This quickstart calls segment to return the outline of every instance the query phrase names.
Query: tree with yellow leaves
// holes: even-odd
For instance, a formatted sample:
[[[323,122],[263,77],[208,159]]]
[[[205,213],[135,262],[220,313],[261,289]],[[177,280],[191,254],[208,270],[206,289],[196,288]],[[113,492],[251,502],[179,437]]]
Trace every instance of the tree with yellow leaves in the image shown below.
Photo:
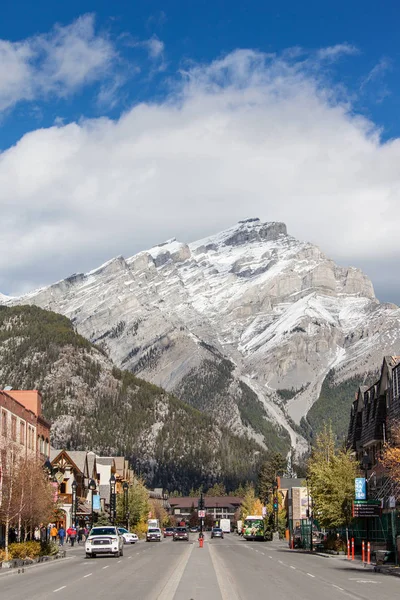
[[[391,426],[390,437],[390,441],[385,443],[384,445],[380,462],[383,467],[386,474],[394,483],[400,484],[400,422],[396,422]]]

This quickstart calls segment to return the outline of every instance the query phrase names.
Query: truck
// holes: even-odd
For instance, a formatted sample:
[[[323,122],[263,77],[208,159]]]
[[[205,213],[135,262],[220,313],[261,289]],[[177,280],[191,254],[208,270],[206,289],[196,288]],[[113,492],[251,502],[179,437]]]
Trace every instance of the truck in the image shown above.
[[[230,520],[231,519],[224,518],[220,519],[220,526],[224,534],[225,533],[230,533],[231,529],[231,525]]]
[[[149,529],[150,528],[159,528],[159,520],[157,519],[148,519],[147,524]]]
[[[243,520],[242,522],[242,520],[238,520],[237,523],[237,533],[238,535],[242,535]]]
[[[246,540],[256,540],[265,541],[265,528],[264,517],[261,515],[248,515],[244,521],[243,535]]]

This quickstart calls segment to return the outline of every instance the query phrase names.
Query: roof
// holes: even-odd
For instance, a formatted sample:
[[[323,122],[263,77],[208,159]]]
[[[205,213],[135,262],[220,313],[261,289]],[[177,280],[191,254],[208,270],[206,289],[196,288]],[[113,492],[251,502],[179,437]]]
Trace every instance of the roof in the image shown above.
[[[213,497],[203,496],[205,508],[228,507],[236,507],[241,505],[243,501],[242,497],[231,496],[227,496]],[[171,496],[168,500],[172,508],[186,508],[190,509],[193,505],[196,508],[198,505],[199,498],[195,497],[179,497],[171,498]]]
[[[87,453],[87,451],[70,451],[66,450],[65,452],[72,460],[79,469],[81,472],[85,474],[85,468]]]
[[[114,463],[115,465],[115,458],[113,457],[97,457],[96,462],[101,465],[107,465],[112,466]]]
[[[293,487],[305,487],[306,479],[307,478],[288,478],[280,477],[278,478],[279,482],[279,488],[282,489],[290,489]]]

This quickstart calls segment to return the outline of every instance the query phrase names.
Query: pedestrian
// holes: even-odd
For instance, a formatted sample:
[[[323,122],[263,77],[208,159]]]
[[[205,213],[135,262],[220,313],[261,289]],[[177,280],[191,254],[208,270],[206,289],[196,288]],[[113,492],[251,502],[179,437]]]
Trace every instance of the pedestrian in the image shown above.
[[[85,542],[89,534],[89,528],[88,530],[87,526],[85,526],[84,531],[84,536]]]
[[[54,523],[50,531],[51,540],[54,542],[56,542],[58,533],[57,527],[56,527]]]
[[[77,538],[78,544],[82,541],[83,541],[84,535],[85,535],[85,531],[83,527],[80,527],[78,530]]]
[[[47,537],[47,527],[42,524],[40,528],[40,541],[42,544],[46,544],[48,538]]]
[[[72,548],[74,545],[77,534],[77,531],[75,527],[73,526],[67,530],[67,534],[68,534],[71,546]]]
[[[34,532],[34,540],[36,541],[40,541],[40,530],[38,526],[36,526]]]
[[[61,526],[58,531],[58,534],[60,546],[63,546],[64,544],[65,534],[65,530],[62,525]]]

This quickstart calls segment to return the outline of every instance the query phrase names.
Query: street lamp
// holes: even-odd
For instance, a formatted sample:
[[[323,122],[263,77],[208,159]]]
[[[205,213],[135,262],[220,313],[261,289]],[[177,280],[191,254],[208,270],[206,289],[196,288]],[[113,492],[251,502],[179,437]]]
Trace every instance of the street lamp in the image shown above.
[[[277,524],[278,526],[278,511],[279,505],[278,507],[277,485],[275,481],[272,488],[273,500],[274,524],[274,531],[275,533],[278,529]]]
[[[364,452],[364,454],[362,458],[362,461],[361,466],[364,471],[365,483],[365,500],[368,500],[368,472],[371,468],[372,467],[372,463],[370,458],[367,452]],[[369,534],[369,517],[366,517],[366,538],[368,542]]]
[[[96,481],[95,483],[94,479],[91,479],[89,483],[89,490],[91,490],[91,528],[93,528],[94,524],[94,515],[93,500],[94,492],[96,489]]]
[[[125,481],[123,484],[124,500],[124,508],[126,523],[127,528],[129,531],[129,519],[128,500],[128,492],[129,486],[128,482]]]
[[[72,519],[72,525],[76,527],[76,501],[77,483],[75,479],[74,480],[71,485],[72,491],[72,509],[71,513]]]
[[[115,487],[116,485],[116,479],[114,474],[112,474],[109,481],[110,485],[110,520],[113,525],[115,524],[115,513],[116,505],[115,507],[116,501]]]

